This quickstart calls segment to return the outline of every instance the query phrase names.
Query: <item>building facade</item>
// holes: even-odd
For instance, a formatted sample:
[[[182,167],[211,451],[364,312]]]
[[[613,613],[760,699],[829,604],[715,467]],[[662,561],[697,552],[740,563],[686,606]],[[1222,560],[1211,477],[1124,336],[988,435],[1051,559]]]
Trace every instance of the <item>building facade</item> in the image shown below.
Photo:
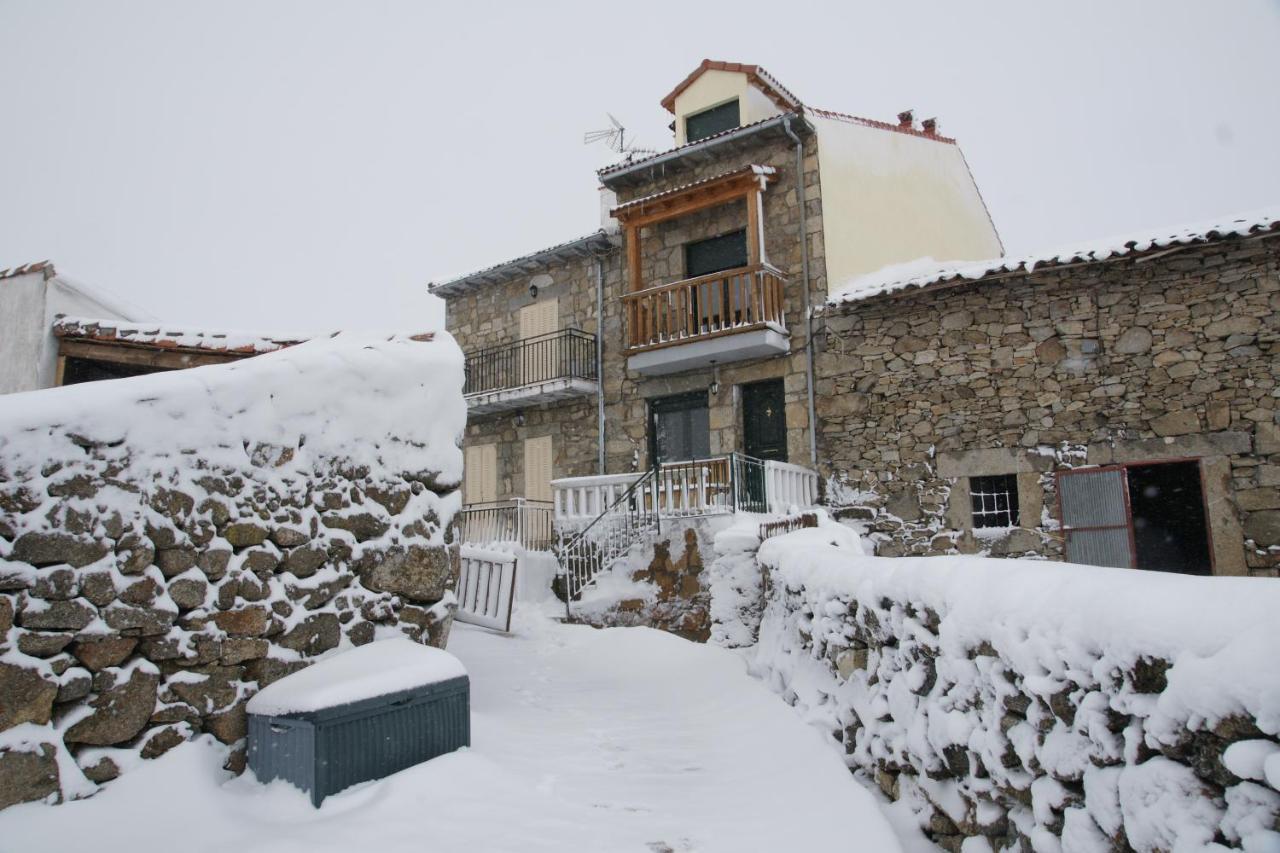
[[[482,507],[505,512],[518,505],[580,521],[597,515],[638,472],[673,466],[681,470],[681,493],[710,502],[744,464],[770,484],[817,470],[810,309],[827,299],[829,283],[923,255],[976,259],[1000,254],[1000,242],[959,149],[930,121],[918,126],[908,112],[889,124],[808,108],[758,66],[706,61],[662,101],[674,116],[674,149],[602,169],[599,177],[609,216],[600,232],[431,287],[446,303],[447,326],[468,354],[467,502],[477,519]],[[692,460],[713,460],[698,468],[698,487],[686,482]],[[789,497],[764,485],[770,505],[784,506]],[[548,522],[524,520],[524,527],[548,530]]]
[[[979,553],[1001,556],[1042,556],[1076,562],[1202,574],[1275,576],[1280,560],[1280,429],[1276,422],[1280,367],[1280,216],[1261,216],[1117,241],[1092,250],[933,271],[908,279],[869,281],[824,306],[818,359],[819,445],[829,504],[866,525],[881,555]]]

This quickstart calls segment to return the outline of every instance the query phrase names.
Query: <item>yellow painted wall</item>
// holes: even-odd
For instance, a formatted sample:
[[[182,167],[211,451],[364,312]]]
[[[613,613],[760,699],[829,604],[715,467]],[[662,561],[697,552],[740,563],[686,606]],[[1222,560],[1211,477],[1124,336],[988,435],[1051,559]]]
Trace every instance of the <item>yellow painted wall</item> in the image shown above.
[[[683,145],[686,141],[684,120],[685,116],[722,104],[736,97],[739,101],[741,125],[746,125],[782,113],[769,98],[748,82],[746,73],[715,70],[708,70],[675,99],[676,128],[675,145]]]
[[[828,290],[835,290],[852,279],[890,265],[927,257],[940,261],[988,259],[1002,255],[1002,246],[958,146],[896,132],[808,115],[817,130]]]

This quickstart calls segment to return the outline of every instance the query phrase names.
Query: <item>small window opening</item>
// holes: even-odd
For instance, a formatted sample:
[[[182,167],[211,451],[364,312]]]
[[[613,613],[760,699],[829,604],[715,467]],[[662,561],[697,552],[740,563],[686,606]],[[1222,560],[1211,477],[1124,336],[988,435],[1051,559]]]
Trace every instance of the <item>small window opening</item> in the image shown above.
[[[736,98],[721,105],[685,116],[685,124],[686,144],[724,131],[739,127],[740,123],[739,103]]]
[[[1017,479],[1013,473],[1005,475],[980,476],[970,477],[970,489],[973,524],[973,528],[1004,528],[1019,526]]]

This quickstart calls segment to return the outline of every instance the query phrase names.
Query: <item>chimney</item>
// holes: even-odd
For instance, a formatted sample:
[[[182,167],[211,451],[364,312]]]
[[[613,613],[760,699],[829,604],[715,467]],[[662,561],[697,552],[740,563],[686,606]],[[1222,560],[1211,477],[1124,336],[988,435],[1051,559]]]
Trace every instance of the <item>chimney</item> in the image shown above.
[[[935,136],[937,134],[938,126],[937,118],[929,118],[922,121],[922,128],[924,133],[931,136]]]
[[[909,109],[898,114],[899,127],[905,129],[911,129],[913,125],[913,111]]]

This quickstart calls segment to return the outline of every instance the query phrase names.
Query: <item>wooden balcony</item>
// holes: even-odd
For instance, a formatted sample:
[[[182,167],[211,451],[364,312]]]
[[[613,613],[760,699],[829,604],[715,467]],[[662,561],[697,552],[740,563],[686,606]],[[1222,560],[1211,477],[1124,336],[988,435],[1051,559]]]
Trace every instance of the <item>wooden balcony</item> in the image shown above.
[[[623,295],[629,366],[643,373],[660,374],[718,363],[779,354],[788,350],[784,305],[785,277],[775,268],[765,262],[690,279],[651,287]],[[673,349],[665,355],[652,352],[665,349]]]

